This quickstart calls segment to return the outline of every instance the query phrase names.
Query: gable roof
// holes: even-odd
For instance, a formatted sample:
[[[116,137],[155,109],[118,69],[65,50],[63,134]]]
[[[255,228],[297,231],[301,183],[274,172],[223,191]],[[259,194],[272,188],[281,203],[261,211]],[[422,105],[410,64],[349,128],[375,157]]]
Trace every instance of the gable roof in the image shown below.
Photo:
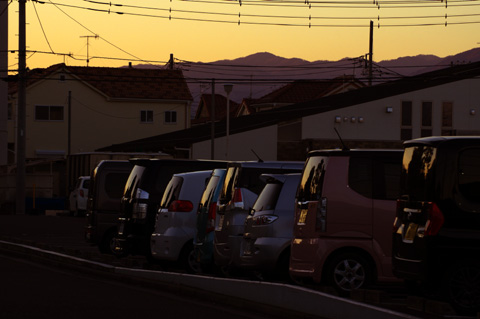
[[[102,93],[106,96],[112,99],[135,99],[158,100],[175,100],[192,101],[193,98],[181,70],[161,69],[114,68],[102,67],[90,67],[68,66],[64,64],[56,64],[44,69],[33,69],[27,73],[27,88],[30,86],[56,74],[67,73]],[[9,94],[16,94],[18,89],[16,81],[9,81]]]
[[[195,118],[191,121],[193,125],[194,124],[209,122],[211,121],[212,103],[214,99],[215,102],[215,120],[217,121],[226,118],[227,98],[224,96],[216,93],[213,100],[212,94],[202,94],[200,100],[196,113]],[[234,101],[230,100],[230,106],[229,104],[230,114],[230,118],[235,117],[239,104]]]
[[[480,76],[480,62],[455,66],[414,76],[403,78],[399,80],[337,94],[306,102],[298,103],[291,105],[236,118],[230,119],[230,134],[235,134],[276,124],[281,122],[343,108],[348,106],[360,104],[414,91],[475,77]],[[188,147],[193,143],[209,140],[211,136],[211,123],[200,125],[188,129],[105,147],[96,151],[137,151],[148,152],[167,151],[176,147]],[[226,136],[226,121],[221,121],[215,124],[215,138]]]
[[[252,106],[264,104],[291,104],[304,102],[313,100],[336,93],[341,93],[343,89],[348,90],[349,87],[358,88],[365,87],[364,83],[357,80],[352,76],[342,76],[333,79],[323,80],[296,80],[284,86],[279,88],[256,100]]]

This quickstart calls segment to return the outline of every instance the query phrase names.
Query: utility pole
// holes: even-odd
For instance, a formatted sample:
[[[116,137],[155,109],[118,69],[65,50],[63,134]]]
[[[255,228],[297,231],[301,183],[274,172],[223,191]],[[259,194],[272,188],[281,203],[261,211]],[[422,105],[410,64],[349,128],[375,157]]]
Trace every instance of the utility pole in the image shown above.
[[[90,38],[94,38],[96,39],[100,36],[96,35],[92,36],[93,35],[88,35],[86,36],[80,36],[80,38],[86,38],[87,40],[87,68],[89,65],[89,40]]]
[[[215,79],[212,79],[212,85],[211,83],[212,89],[212,93],[211,112],[211,160],[214,160],[214,156],[215,152],[214,153],[215,139]]]
[[[373,85],[372,84],[372,73],[373,55],[373,21],[370,21],[370,32],[369,51],[369,76],[368,74],[369,80],[369,86]]]
[[[170,58],[168,63],[170,71],[171,70],[173,70],[174,66],[174,61],[173,54],[170,54]]]
[[[25,8],[26,0],[19,0],[19,60],[18,83],[18,101],[17,124],[17,138],[16,153],[17,163],[16,186],[16,214],[25,214],[26,182],[26,101],[26,15]]]

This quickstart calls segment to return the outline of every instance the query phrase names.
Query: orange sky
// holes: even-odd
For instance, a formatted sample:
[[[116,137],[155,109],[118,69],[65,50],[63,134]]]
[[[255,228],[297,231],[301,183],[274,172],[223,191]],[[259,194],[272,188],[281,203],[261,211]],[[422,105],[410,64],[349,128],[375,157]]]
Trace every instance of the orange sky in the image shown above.
[[[86,65],[88,47],[89,66],[124,66],[130,61],[134,64],[150,61],[155,64],[164,64],[168,59],[171,52],[179,60],[209,62],[224,59],[233,59],[259,52],[269,52],[285,58],[298,57],[309,61],[322,60],[336,60],[346,57],[356,57],[366,55],[369,47],[369,21],[374,20],[374,61],[379,61],[420,54],[432,54],[443,57],[465,51],[478,46],[480,25],[480,1],[449,0],[447,8],[444,2],[433,1],[390,0],[378,2],[355,0],[324,3],[312,2],[305,4],[305,0],[292,0],[288,2],[276,0],[253,0],[241,2],[233,0],[157,0],[113,1],[111,7],[107,2],[78,0],[45,0],[45,4],[27,1],[27,50],[36,51],[27,54],[27,64],[29,68],[44,67],[63,62],[72,65]],[[16,50],[18,46],[18,2],[13,0],[9,7],[9,50]],[[9,55],[9,70],[15,70],[17,66],[16,52]]]

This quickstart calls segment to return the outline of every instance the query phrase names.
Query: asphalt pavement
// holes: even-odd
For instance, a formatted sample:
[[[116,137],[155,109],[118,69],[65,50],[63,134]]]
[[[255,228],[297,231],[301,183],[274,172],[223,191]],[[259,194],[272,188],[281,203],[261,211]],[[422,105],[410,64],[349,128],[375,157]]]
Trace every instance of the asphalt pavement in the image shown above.
[[[217,299],[222,302],[261,309],[281,317],[324,318],[390,318],[420,318],[420,317],[349,299],[340,298],[333,295],[302,287],[286,284],[204,276],[158,270],[151,267],[142,256],[132,256],[120,259],[109,255],[101,254],[96,247],[87,243],[84,238],[85,219],[58,213],[43,215],[10,215],[0,214],[0,252],[62,266],[68,266],[101,273],[106,275],[117,276],[123,280],[128,279],[147,285],[155,285],[163,289],[168,289],[188,294],[202,295]]]

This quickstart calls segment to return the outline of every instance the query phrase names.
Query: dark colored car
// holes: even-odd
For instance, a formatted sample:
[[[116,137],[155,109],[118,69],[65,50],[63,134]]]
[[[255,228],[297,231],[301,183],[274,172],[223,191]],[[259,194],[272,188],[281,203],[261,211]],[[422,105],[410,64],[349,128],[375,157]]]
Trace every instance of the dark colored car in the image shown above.
[[[126,182],[133,166],[129,161],[113,160],[105,160],[100,162],[92,172],[90,178],[90,187],[88,195],[86,219],[87,223],[85,229],[85,238],[87,242],[97,245],[102,253],[112,253],[114,238],[117,232],[117,222],[121,206],[121,200]]]
[[[173,174],[226,167],[227,162],[221,161],[193,160],[169,159],[132,159],[131,162],[134,166],[128,179],[125,186],[125,190],[122,199],[122,207],[120,215],[118,219],[118,231],[116,236],[115,253],[118,256],[123,256],[129,254],[135,254],[144,255],[149,258],[151,257],[150,237],[154,229],[156,215],[165,189]]]
[[[225,179],[219,199],[217,214],[219,215],[219,220],[215,230],[214,241],[214,261],[217,266],[225,270],[228,268],[236,268],[240,262],[240,245],[243,239],[245,220],[248,214],[266,183],[258,177],[262,174],[270,173],[274,174],[299,173],[303,168],[304,162],[283,162],[279,161],[259,162],[248,162],[229,162]]]
[[[209,269],[213,263],[213,252],[214,232],[217,222],[217,202],[222,188],[226,173],[226,169],[214,169],[211,175],[208,183],[204,190],[198,206],[196,221],[196,227],[194,241],[194,246],[195,260],[197,263],[196,272],[202,272]]]
[[[428,137],[405,142],[401,181],[401,195],[398,201],[393,237],[393,270],[395,275],[411,284],[418,284],[429,293],[439,293],[439,297],[446,298],[460,313],[472,313],[480,311],[480,137]]]

